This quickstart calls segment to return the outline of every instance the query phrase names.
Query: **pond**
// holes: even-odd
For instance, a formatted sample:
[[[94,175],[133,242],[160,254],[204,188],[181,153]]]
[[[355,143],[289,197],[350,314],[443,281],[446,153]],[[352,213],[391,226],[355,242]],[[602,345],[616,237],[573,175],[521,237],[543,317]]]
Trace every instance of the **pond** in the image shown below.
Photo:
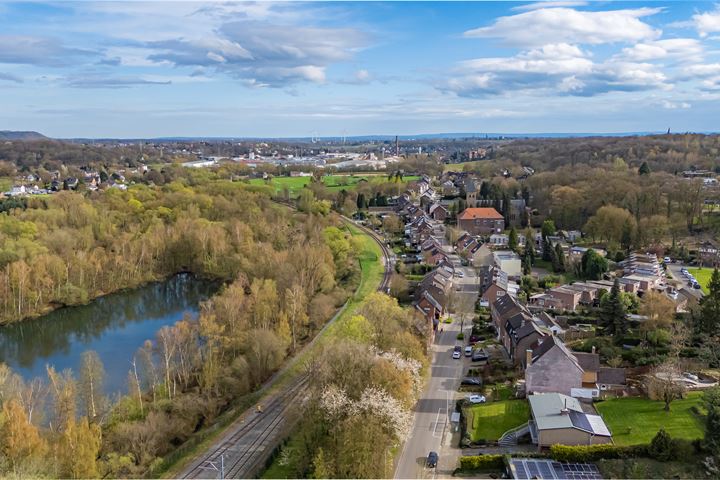
[[[154,340],[156,333],[164,326],[174,324],[188,314],[196,318],[200,303],[219,290],[220,283],[200,279],[190,274],[179,274],[165,281],[152,283],[139,288],[106,295],[95,300],[87,305],[61,308],[41,317],[26,320],[0,328],[0,360],[27,379],[39,376],[46,378],[46,365],[53,365],[58,372],[69,367],[78,376],[82,352],[95,350],[103,362],[106,374],[105,391],[109,394],[127,391],[127,377],[131,361],[137,350],[147,338]]]

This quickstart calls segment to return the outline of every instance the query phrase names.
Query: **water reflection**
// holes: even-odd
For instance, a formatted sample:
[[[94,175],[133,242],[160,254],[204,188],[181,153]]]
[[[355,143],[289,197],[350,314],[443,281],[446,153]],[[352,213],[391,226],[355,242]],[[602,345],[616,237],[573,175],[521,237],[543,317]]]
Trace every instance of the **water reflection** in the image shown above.
[[[197,315],[199,303],[214,294],[219,287],[218,283],[205,281],[188,274],[180,274],[164,282],[153,283],[141,288],[113,294],[100,298],[85,306],[63,308],[38,318],[17,323],[0,328],[0,362],[4,362],[24,377],[45,376],[45,364],[52,364],[58,370],[71,367],[77,375],[82,351],[96,350],[106,367],[106,392],[111,393],[126,390],[127,374],[132,356],[146,339],[153,339],[156,333],[162,326],[173,324],[186,314]]]

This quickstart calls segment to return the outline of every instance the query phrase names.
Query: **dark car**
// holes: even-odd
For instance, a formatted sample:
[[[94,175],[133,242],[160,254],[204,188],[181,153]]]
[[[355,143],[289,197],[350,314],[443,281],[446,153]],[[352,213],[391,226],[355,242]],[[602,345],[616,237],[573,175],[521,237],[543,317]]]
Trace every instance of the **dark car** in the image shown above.
[[[474,344],[481,340],[479,335],[471,335],[469,338],[469,344]]]
[[[461,382],[461,385],[472,386],[482,386],[482,378],[480,377],[464,377]]]
[[[485,361],[489,360],[489,356],[488,355],[484,350],[480,349],[481,350],[475,350],[472,355],[471,360],[471,361],[475,362],[480,361]]]
[[[437,453],[433,451],[430,451],[428,455],[426,462],[426,464],[428,468],[435,468],[437,465],[439,457]]]

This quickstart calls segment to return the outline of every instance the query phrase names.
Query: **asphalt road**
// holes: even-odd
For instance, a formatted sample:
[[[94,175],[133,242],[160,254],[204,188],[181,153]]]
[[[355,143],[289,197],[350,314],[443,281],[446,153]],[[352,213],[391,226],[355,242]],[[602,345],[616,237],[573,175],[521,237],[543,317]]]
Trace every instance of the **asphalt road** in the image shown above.
[[[396,479],[449,477],[455,468],[459,449],[454,449],[442,440],[449,437],[447,430],[452,427],[450,423],[450,415],[454,409],[455,393],[467,362],[464,356],[459,360],[451,359],[454,346],[458,344],[464,347],[464,342],[455,339],[460,330],[460,321],[456,320],[451,324],[440,324],[445,328],[443,333],[438,332],[433,347],[431,370],[431,376],[421,397],[416,404],[413,428],[398,460],[395,473]],[[439,453],[439,463],[437,469],[429,469],[425,467],[425,460],[431,450]],[[466,334],[470,331],[465,325]]]

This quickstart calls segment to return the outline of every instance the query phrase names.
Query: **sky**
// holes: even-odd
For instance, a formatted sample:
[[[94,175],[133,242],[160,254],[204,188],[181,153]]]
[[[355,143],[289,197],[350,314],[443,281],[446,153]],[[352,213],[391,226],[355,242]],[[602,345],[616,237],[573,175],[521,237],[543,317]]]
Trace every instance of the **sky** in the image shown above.
[[[408,2],[205,2],[75,1],[14,3],[0,1],[0,130],[35,130],[52,137],[141,138],[173,136],[291,137],[464,132],[481,133],[600,133],[666,131],[718,131],[720,118],[720,3],[691,1]]]

